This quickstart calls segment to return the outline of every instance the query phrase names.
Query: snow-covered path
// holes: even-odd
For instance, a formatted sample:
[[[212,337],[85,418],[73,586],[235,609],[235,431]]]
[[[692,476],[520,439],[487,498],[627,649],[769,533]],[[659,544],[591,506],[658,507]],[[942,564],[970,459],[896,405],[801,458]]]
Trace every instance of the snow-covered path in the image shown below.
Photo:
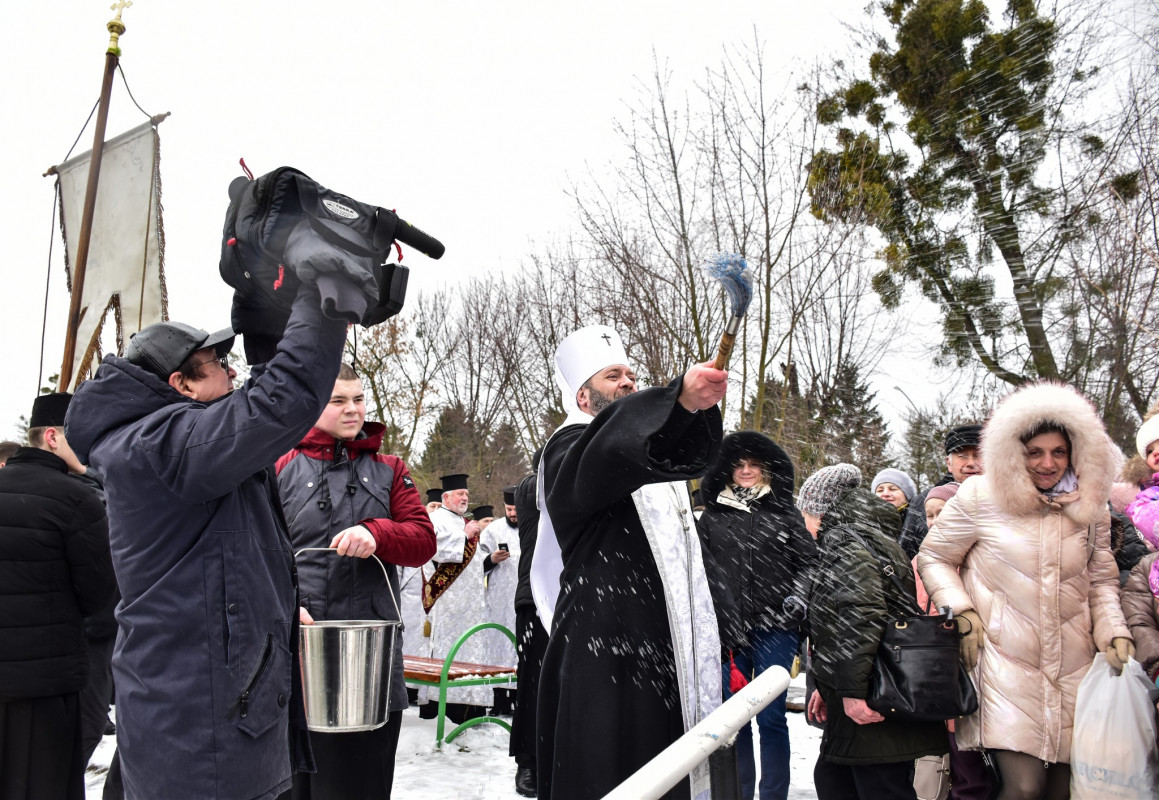
[[[508,733],[496,725],[484,725],[469,729],[440,751],[435,748],[435,720],[420,720],[416,706],[405,710],[397,754],[393,798],[397,800],[418,800],[433,797],[445,797],[460,800],[520,800],[514,789],[515,763],[507,754]],[[790,713],[787,717],[792,749],[790,799],[795,800],[812,800],[815,796],[812,775],[820,741],[820,730],[807,726],[803,713]],[[113,750],[113,737],[106,737],[94,755],[87,778],[87,800],[100,800],[105,771]],[[790,690],[790,696],[798,695],[803,682],[802,675]]]

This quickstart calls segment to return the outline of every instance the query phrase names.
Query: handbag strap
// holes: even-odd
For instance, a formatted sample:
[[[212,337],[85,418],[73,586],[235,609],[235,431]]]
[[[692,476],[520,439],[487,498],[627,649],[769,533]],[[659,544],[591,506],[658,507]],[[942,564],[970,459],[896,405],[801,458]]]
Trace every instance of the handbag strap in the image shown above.
[[[919,615],[923,612],[917,602],[916,598],[912,597],[897,577],[896,571],[890,562],[873,548],[869,544],[862,536],[849,526],[840,526],[842,530],[851,536],[881,564],[881,573],[892,581],[901,596]]]

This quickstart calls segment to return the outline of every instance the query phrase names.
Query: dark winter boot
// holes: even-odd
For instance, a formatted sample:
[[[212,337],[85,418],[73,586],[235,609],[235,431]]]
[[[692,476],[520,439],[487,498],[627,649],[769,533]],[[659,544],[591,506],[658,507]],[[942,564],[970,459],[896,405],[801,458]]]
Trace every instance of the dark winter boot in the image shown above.
[[[537,797],[537,778],[536,771],[530,767],[518,766],[515,781],[516,791],[520,796],[527,797]]]

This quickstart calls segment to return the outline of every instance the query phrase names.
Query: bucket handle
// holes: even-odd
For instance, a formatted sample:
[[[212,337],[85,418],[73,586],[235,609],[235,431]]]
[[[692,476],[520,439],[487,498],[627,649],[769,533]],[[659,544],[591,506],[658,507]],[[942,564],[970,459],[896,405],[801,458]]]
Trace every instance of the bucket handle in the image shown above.
[[[370,558],[377,562],[383,575],[388,591],[390,597],[396,611],[397,621],[402,622],[402,617],[398,602],[390,585],[388,576],[383,563],[375,554],[371,553]],[[313,551],[329,552],[337,555],[336,549],[325,547],[307,547],[299,550],[294,553],[294,557],[295,561],[302,552]]]

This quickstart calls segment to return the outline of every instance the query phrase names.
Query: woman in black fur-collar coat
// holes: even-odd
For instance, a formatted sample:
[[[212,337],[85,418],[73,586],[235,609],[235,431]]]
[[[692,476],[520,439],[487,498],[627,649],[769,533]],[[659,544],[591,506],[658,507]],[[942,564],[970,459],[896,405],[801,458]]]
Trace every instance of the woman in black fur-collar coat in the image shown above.
[[[798,631],[818,550],[793,502],[794,468],[787,454],[770,438],[756,431],[739,431],[724,438],[718,462],[706,476],[700,489],[707,507],[697,525],[703,544],[721,568],[742,620],[748,644],[732,653],[738,669],[749,679],[774,665],[789,668],[798,647]],[[761,800],[786,798],[789,785],[789,739],[785,716],[786,700],[784,693],[757,716],[761,745]],[[742,798],[754,797],[755,769],[751,728],[747,725],[739,734],[737,746]],[[725,699],[730,696],[729,666],[726,662],[723,677]]]

